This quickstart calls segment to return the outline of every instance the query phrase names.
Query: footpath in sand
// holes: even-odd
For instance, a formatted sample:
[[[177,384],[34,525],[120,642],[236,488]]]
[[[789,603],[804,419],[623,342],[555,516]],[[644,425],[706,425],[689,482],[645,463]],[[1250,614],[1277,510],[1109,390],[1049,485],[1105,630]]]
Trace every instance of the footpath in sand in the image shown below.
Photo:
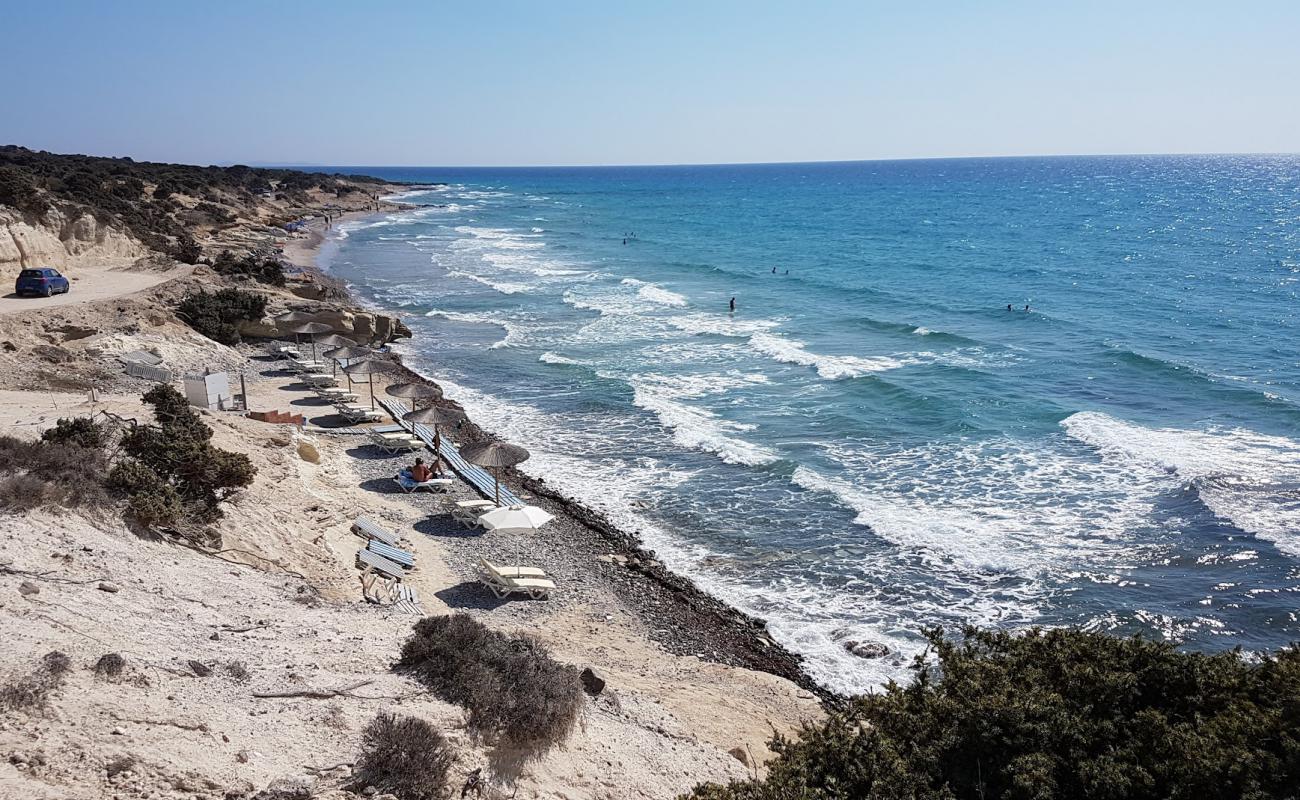
[[[74,668],[46,709],[0,716],[0,798],[220,798],[286,781],[312,786],[317,798],[341,797],[364,726],[384,710],[425,718],[446,734],[458,755],[452,781],[489,764],[486,751],[466,732],[463,709],[440,701],[390,668],[415,617],[362,601],[354,557],[362,542],[349,531],[352,518],[364,513],[407,540],[418,564],[411,578],[427,614],[468,613],[493,628],[539,636],[559,661],[597,669],[608,681],[606,691],[586,701],[581,723],[568,740],[525,768],[514,786],[495,785],[488,796],[531,798],[670,798],[699,782],[747,777],[774,730],[787,732],[820,713],[815,698],[783,678],[669,652],[652,638],[644,610],[629,609],[603,576],[610,565],[563,553],[563,539],[551,542],[560,590],[552,601],[498,601],[473,581],[475,554],[512,552],[538,545],[496,534],[466,534],[446,514],[450,501],[471,495],[460,482],[447,499],[399,494],[388,478],[408,459],[384,457],[357,435],[309,433],[317,458],[304,458],[294,427],[257,422],[235,413],[201,412],[219,447],[248,454],[259,471],[254,484],[226,505],[222,552],[206,554],[128,531],[116,512],[34,512],[0,517],[0,680],[23,674],[53,649],[67,653]],[[331,412],[275,363],[173,331],[171,322],[148,328],[169,341],[174,359],[244,365],[252,408],[294,410],[314,420]],[[122,385],[92,405],[84,392],[0,391],[0,423],[10,435],[33,437],[60,418],[106,410],[123,417],[147,419],[137,386]],[[108,652],[122,655],[127,669],[116,679],[96,674],[92,666]],[[336,697],[256,697],[258,693],[357,687]],[[91,306],[87,318],[108,319],[120,305],[142,302],[139,295]],[[75,357],[95,357],[97,336],[67,343]]]

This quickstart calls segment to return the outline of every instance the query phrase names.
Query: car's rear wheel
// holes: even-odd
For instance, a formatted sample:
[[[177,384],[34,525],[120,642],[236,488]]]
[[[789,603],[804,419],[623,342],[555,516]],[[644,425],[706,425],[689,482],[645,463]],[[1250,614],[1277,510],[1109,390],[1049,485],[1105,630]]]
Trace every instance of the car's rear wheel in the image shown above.
[[[52,287],[46,287],[44,291],[44,296],[48,298],[54,294],[54,291]]]

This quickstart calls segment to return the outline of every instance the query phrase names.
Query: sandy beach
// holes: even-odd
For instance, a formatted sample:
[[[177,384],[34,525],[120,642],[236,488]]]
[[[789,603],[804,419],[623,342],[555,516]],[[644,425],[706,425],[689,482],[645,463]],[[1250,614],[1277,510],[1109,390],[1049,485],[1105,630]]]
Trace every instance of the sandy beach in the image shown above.
[[[73,361],[100,360],[107,388],[92,401],[85,392],[7,391],[0,393],[0,420],[18,436],[34,436],[61,417],[109,411],[123,418],[145,419],[139,395],[147,383],[115,374],[116,354],[153,347],[178,366],[216,365],[244,374],[251,409],[303,413],[306,431],[256,421],[232,412],[202,412],[218,446],[249,454],[259,471],[255,483],[227,505],[221,552],[205,553],[138,536],[109,514],[39,512],[0,518],[0,617],[12,644],[0,658],[0,672],[17,674],[51,649],[66,652],[77,667],[46,713],[0,720],[0,793],[34,797],[218,797],[287,780],[309,782],[321,798],[345,785],[360,729],[379,710],[396,709],[425,718],[447,732],[457,751],[456,775],[490,765],[485,751],[464,730],[463,712],[388,669],[416,617],[363,601],[353,556],[362,542],[349,531],[353,518],[364,513],[403,539],[418,565],[409,579],[427,614],[468,613],[493,628],[537,636],[560,661],[594,669],[608,681],[605,691],[588,701],[574,736],[517,774],[499,776],[499,796],[594,798],[673,796],[702,781],[746,777],[767,757],[766,740],[821,715],[819,701],[795,658],[767,638],[761,622],[740,615],[669,573],[631,539],[580,508],[507,474],[506,483],[557,517],[535,536],[470,532],[449,518],[449,503],[476,495],[459,481],[446,496],[401,493],[390,479],[411,457],[387,457],[342,427],[327,406],[253,342],[232,350],[205,339],[159,312],[166,299],[205,278],[201,274],[172,277],[160,286],[76,306],[78,335],[60,340]],[[560,587],[549,601],[497,600],[475,580],[476,564],[481,557],[543,565]],[[254,692],[348,686],[364,681],[364,688],[329,699],[263,699]],[[285,247],[286,256],[306,268],[323,240],[319,228]],[[109,651],[127,658],[127,678],[108,682],[88,668]],[[58,321],[19,311],[0,318],[6,336]],[[273,292],[273,310],[313,306],[286,292]],[[484,435],[471,423],[459,434],[467,440]],[[130,769],[111,771],[106,764],[132,758]],[[197,675],[192,662],[208,666],[207,677]],[[9,360],[0,366],[11,373],[22,365]]]

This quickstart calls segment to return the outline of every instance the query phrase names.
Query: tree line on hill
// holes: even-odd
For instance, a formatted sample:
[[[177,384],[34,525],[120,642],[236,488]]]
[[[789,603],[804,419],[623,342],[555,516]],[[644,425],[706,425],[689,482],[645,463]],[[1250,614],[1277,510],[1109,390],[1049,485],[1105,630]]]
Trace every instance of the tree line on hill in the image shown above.
[[[58,202],[88,210],[100,223],[119,223],[150,248],[189,263],[196,263],[201,253],[190,231],[195,224],[227,224],[236,218],[230,208],[252,208],[259,194],[275,190],[293,204],[307,204],[307,191],[318,189],[341,197],[354,192],[366,192],[384,181],[371,177],[250,167],[241,165],[225,167],[138,162],[131,159],[56,154],[10,145],[0,146],[0,203],[40,219]],[[176,194],[201,200],[193,209],[184,207],[173,199]]]

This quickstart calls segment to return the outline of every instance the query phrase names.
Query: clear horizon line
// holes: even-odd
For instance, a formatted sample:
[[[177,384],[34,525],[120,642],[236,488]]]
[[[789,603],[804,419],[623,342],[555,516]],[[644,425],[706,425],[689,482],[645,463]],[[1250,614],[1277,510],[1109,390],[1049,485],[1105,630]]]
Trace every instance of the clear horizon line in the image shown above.
[[[239,164],[253,167],[270,168],[274,167],[290,169],[335,167],[352,169],[369,168],[404,169],[549,169],[565,168],[580,169],[677,167],[771,166],[901,162],[922,161],[997,160],[1037,158],[1124,158],[1147,157],[1222,157],[1237,156],[1300,157],[1300,151],[1226,151],[1220,152],[1196,151],[1192,152],[1121,152],[1099,153],[1045,153],[949,156],[918,156],[852,159],[821,159],[782,161],[601,163],[491,164],[402,164],[356,163],[352,164],[321,162],[235,161],[219,162],[214,166],[227,166]]]

